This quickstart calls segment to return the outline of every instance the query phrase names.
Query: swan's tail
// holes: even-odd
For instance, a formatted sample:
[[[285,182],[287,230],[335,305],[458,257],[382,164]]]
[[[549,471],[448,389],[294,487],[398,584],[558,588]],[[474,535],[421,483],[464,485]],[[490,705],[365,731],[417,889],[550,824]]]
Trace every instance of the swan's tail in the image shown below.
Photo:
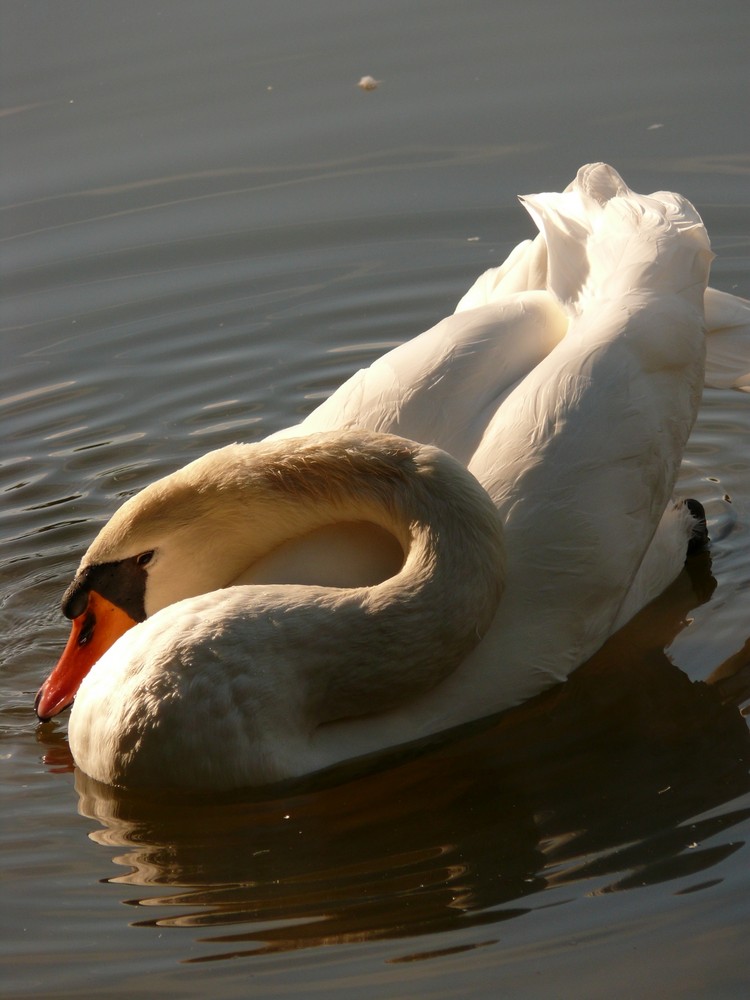
[[[503,264],[484,272],[457,304],[456,313],[499,301],[511,293],[546,289],[569,308],[579,302],[585,286],[591,284],[589,250],[596,245],[595,232],[601,229],[607,205],[618,199],[657,208],[671,224],[694,229],[707,250],[699,215],[690,203],[675,194],[660,192],[647,197],[633,193],[613,169],[601,163],[582,167],[576,178],[562,194],[545,194],[527,197],[524,201],[540,227],[540,234],[533,240],[527,240],[515,247]],[[750,300],[707,287],[704,298],[705,321],[707,336],[706,385],[718,388],[734,388],[750,392]],[[559,251],[548,264],[547,239]],[[606,247],[602,247],[602,262],[607,259]],[[608,267],[613,268],[611,248]]]
[[[548,258],[547,287],[570,315],[578,315],[591,299],[614,299],[643,289],[658,294],[677,294],[701,310],[712,255],[706,230],[698,213],[688,201],[677,194],[662,191],[646,197],[631,191],[612,167],[599,163],[583,166],[565,192],[531,195],[521,199],[539,228],[547,246]]]

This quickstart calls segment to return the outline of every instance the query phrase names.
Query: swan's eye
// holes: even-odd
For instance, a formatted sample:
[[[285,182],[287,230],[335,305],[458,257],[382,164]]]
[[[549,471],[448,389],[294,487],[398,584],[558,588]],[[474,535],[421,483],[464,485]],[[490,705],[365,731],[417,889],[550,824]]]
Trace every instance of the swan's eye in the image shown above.
[[[135,561],[137,566],[143,567],[149,564],[152,559],[154,554],[153,550],[142,553],[135,557]]]

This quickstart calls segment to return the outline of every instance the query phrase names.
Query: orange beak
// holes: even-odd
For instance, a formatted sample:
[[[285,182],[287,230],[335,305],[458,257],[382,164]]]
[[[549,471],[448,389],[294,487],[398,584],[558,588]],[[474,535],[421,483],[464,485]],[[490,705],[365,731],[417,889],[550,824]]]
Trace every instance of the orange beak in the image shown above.
[[[103,654],[116,640],[136,623],[130,616],[91,589],[86,610],[73,620],[71,632],[61,658],[37,694],[35,707],[38,718],[44,723],[71,704],[84,677]]]

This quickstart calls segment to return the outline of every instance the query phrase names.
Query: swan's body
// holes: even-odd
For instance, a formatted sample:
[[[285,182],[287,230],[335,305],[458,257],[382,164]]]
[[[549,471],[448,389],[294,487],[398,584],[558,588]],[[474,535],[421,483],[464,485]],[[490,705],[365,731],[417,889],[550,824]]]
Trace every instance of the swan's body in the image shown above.
[[[208,455],[128,501],[90,546],[63,606],[97,661],[79,689],[68,730],[74,758],[86,773],[106,782],[222,788],[262,783],[315,771],[352,757],[404,743],[516,704],[566,676],[679,572],[694,521],[670,496],[705,378],[704,296],[711,254],[705,230],[694,208],[674,194],[635,195],[612,169],[600,164],[583,168],[567,192],[527,199],[541,237],[516,249],[503,267],[480,278],[454,316],[355,375],[302,424],[259,446],[236,446]],[[735,337],[747,322],[745,304],[716,292],[710,299],[712,318],[728,337],[721,379],[737,385]],[[267,492],[281,464],[303,453],[326,474],[298,474],[292,497]],[[100,657],[92,620],[116,614],[118,607],[138,622]],[[57,677],[63,660],[38,695],[39,715],[46,718],[68,704],[73,694]],[[397,477],[372,471],[380,451],[410,456]],[[458,463],[429,448],[361,432],[396,433],[448,451],[482,484],[486,497]]]

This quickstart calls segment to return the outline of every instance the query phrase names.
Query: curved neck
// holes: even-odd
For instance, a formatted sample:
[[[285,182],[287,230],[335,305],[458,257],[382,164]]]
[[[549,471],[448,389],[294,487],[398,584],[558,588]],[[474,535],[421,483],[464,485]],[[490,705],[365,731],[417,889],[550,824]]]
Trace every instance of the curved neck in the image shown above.
[[[314,723],[384,711],[430,689],[456,668],[489,628],[502,592],[504,563],[501,521],[493,503],[472,476],[445,452],[390,436],[358,434],[354,436],[327,435],[298,442],[284,442],[279,466],[266,465],[263,475],[275,487],[273,502],[283,521],[308,528],[344,517],[362,517],[394,534],[406,555],[398,573],[373,586],[348,589],[289,587],[254,588],[266,618],[269,600],[285,609],[285,627],[262,639],[280,659],[304,660],[305,703]],[[310,631],[301,644],[300,635],[307,627]]]

